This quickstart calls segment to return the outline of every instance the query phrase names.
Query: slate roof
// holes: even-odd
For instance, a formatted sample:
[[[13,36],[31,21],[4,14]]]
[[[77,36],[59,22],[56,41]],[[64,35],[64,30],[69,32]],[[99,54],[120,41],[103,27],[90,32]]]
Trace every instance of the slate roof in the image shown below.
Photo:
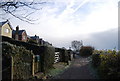
[[[18,35],[20,35],[24,32],[26,31],[24,30],[19,30],[18,33]],[[12,34],[15,34],[16,30],[14,30],[13,29]]]
[[[1,28],[4,24],[8,23],[8,24],[12,30],[13,30],[13,29],[9,21],[7,20],[5,21],[0,22],[0,26]]]
[[[0,22],[0,26],[2,26],[9,21],[2,21],[4,22]]]
[[[32,36],[29,38],[35,39],[39,39],[39,36]]]

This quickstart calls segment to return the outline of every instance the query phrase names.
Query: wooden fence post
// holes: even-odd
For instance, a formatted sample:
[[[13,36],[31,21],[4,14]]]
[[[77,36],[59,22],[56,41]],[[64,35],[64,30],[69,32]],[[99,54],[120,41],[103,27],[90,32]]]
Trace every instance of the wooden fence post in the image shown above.
[[[11,57],[11,81],[13,81],[14,77],[13,78],[14,66],[14,61],[12,55]]]
[[[34,76],[35,73],[34,72],[35,66],[34,68],[35,59],[34,61],[35,57],[33,54],[32,65],[32,75]]]

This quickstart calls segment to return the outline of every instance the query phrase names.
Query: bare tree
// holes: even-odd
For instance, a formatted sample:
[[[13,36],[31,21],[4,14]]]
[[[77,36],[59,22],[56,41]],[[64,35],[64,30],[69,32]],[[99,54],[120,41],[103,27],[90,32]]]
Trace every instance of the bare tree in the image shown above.
[[[83,44],[82,40],[80,41],[75,40],[71,42],[71,44],[72,48],[76,51],[80,50],[80,47],[84,45]]]
[[[16,18],[26,22],[31,23],[34,21],[38,20],[39,19],[31,18],[31,14],[32,16],[34,12],[35,13],[37,11],[42,9],[42,5],[46,3],[47,2],[44,2],[40,0],[29,0],[31,1],[27,0],[1,0],[0,3],[0,12],[1,10],[0,15],[1,18],[6,18],[4,17],[6,13],[7,14],[8,14]]]

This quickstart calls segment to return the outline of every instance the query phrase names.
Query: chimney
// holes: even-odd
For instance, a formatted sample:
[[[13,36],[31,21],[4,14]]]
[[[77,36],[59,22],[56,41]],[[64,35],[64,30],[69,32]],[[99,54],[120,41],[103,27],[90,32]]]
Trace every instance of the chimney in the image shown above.
[[[20,39],[19,38],[18,34],[19,30],[19,26],[16,27],[15,39],[16,40]]]
[[[19,31],[19,26],[17,26],[16,29],[16,31]]]

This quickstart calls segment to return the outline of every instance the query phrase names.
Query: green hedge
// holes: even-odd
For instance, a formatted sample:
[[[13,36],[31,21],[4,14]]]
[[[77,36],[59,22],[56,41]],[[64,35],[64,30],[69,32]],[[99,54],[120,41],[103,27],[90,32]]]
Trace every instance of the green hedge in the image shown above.
[[[55,57],[55,48],[53,47],[41,46],[40,49],[40,55],[41,67],[41,71],[45,73],[51,68],[53,67],[53,65]]]
[[[98,75],[101,77],[99,78],[106,79],[120,79],[120,54],[114,54],[116,53],[110,54],[112,53],[108,54],[100,54],[99,56],[95,54],[93,54],[92,60],[93,66],[97,69]]]
[[[28,78],[32,77],[32,63],[33,53],[31,51],[27,50],[23,47],[14,45],[6,42],[3,42],[2,45],[2,58],[4,58],[2,59],[6,61],[6,64],[7,62],[10,66],[11,64],[8,63],[10,63],[11,63],[11,60],[13,60],[13,79],[30,79]],[[13,59],[7,61],[5,60],[8,60],[5,58],[10,58],[13,57]],[[4,69],[8,68],[6,67],[3,68],[3,72],[5,75],[4,70]],[[4,61],[3,62],[2,64],[4,67],[4,64],[5,66]],[[10,68],[9,70],[11,70]]]
[[[90,46],[82,46],[80,50],[80,55],[83,56],[88,56],[93,54],[93,52],[94,48]]]
[[[19,46],[23,46],[24,47],[28,50],[32,51],[34,54],[35,55],[39,55],[40,57],[40,58],[39,64],[40,62],[39,66],[40,64],[38,72],[45,72],[50,68],[51,68],[53,63],[55,52],[55,48],[51,46],[39,46],[35,45],[20,41],[17,41],[13,39],[6,37],[2,36],[2,41],[6,41],[11,43],[12,44]]]
[[[27,41],[27,43],[35,45],[39,45],[36,40],[30,39]]]
[[[35,45],[24,42],[20,41],[17,41],[13,39],[3,36],[2,37],[2,41],[4,42],[8,42],[17,46],[22,46],[26,48],[28,50],[32,50],[35,55],[39,55],[40,53],[39,49],[40,51],[40,46]]]
[[[100,76],[101,77],[106,79],[110,78],[108,79],[120,79],[120,54],[116,55],[117,54],[110,54],[108,55],[101,55],[101,62],[99,67],[98,68],[98,72]]]
[[[24,42],[15,40],[4,36],[2,36],[2,41],[4,42],[8,42],[17,46],[22,46],[26,48],[28,50],[33,52],[35,56],[36,55],[41,55],[41,47],[36,45],[31,44]],[[37,71],[39,72],[42,71],[41,68],[42,64],[41,66],[41,61],[39,61],[39,66]]]
[[[101,62],[100,54],[93,54],[92,57],[92,63],[93,67],[97,68],[100,64]]]

